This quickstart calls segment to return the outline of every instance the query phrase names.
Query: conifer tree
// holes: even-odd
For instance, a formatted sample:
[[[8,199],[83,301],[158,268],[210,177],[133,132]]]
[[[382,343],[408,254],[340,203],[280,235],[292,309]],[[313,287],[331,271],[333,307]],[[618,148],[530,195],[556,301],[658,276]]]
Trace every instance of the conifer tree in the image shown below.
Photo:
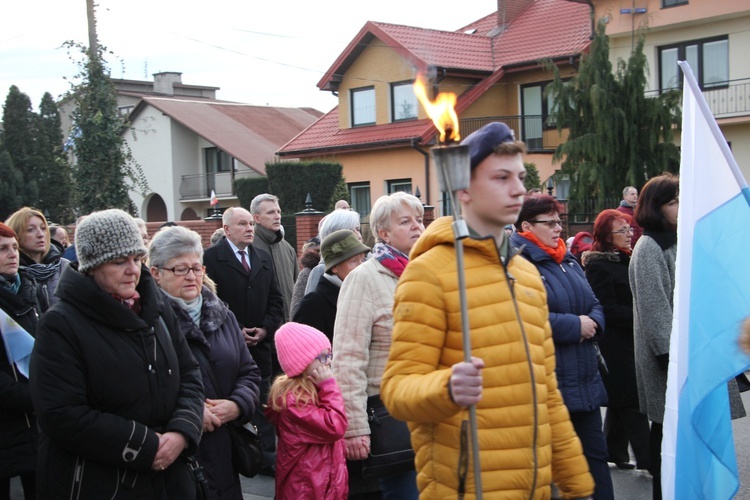
[[[71,168],[63,148],[63,138],[60,115],[51,93],[46,92],[41,100],[37,125],[37,143],[41,162],[39,166],[39,208],[48,211],[51,220],[58,223],[71,223],[75,217],[71,205],[71,191],[72,187]]]
[[[23,175],[14,167],[12,159],[9,153],[4,150],[0,150],[0,220],[4,220],[14,212],[24,205],[24,186]]]
[[[68,48],[78,48],[85,56],[79,76],[80,83],[72,88],[72,95],[76,105],[73,115],[75,133],[72,140],[76,161],[74,168],[78,209],[82,213],[111,208],[119,208],[137,214],[128,193],[131,188],[144,192],[147,187],[142,171],[134,162],[121,134],[126,122],[118,111],[116,94],[103,56],[105,49],[99,45],[93,52],[78,44],[67,42]]]
[[[605,24],[600,22],[589,52],[582,58],[578,74],[568,81],[563,81],[556,68],[552,67],[556,77],[546,90],[555,96],[555,109],[550,112],[550,119],[556,123],[558,130],[569,129],[569,138],[555,150],[554,161],[562,161],[562,173],[571,175],[570,198],[574,212],[576,202],[589,198],[598,199],[596,211],[603,209],[604,199],[608,197],[619,197],[624,186],[633,185],[640,188],[648,178],[666,171],[677,171],[679,164],[679,153],[673,141],[673,130],[680,125],[681,119],[679,108],[680,91],[669,91],[653,97],[645,95],[648,69],[646,57],[643,53],[644,39],[640,38],[627,62],[619,60],[614,74],[609,59],[609,42],[605,32]]]
[[[21,174],[26,183],[21,190],[16,190],[17,204],[14,211],[24,205],[34,206],[38,205],[38,151],[35,141],[37,116],[33,111],[29,97],[16,86],[12,85],[6,98],[3,113],[3,130],[1,148],[8,153],[12,162],[12,168]]]

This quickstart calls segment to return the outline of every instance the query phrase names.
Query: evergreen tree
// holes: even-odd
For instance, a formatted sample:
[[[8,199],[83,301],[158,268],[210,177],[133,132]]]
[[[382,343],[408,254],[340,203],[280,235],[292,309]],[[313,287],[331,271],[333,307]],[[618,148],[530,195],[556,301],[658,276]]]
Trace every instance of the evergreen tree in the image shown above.
[[[51,93],[46,92],[42,99],[39,109],[37,140],[41,163],[39,167],[39,208],[48,211],[51,220],[58,223],[69,223],[73,221],[75,216],[71,207],[71,191],[72,187],[71,168],[63,149],[63,138],[60,115]]]
[[[3,115],[3,126],[2,143],[0,147],[8,153],[12,161],[12,167],[21,174],[27,182],[23,189],[14,192],[21,198],[16,209],[24,205],[34,206],[38,205],[38,150],[35,140],[37,115],[33,112],[30,99],[26,94],[21,92],[17,86],[12,85],[6,98]]]
[[[608,197],[619,197],[623,187],[629,185],[642,186],[648,178],[666,171],[676,171],[679,165],[679,153],[673,142],[673,129],[682,123],[679,109],[680,91],[669,91],[655,97],[645,96],[647,61],[643,53],[644,40],[641,36],[627,63],[619,59],[614,75],[609,58],[609,44],[604,22],[600,22],[589,53],[582,58],[578,74],[566,83],[561,79],[556,67],[551,67],[556,77],[546,90],[555,96],[555,109],[550,111],[550,120],[556,123],[558,130],[569,129],[569,140],[559,145],[554,155],[555,162],[562,160],[562,173],[571,175],[570,200],[574,207],[579,200],[597,198],[596,211],[603,209],[604,199]]]
[[[524,185],[528,192],[533,189],[537,189],[541,187],[541,182],[538,170],[535,163],[530,163],[524,162],[524,166],[526,170],[526,176],[524,179]]]
[[[76,131],[73,138],[73,148],[76,159],[74,170],[78,208],[83,213],[110,208],[119,208],[137,214],[128,193],[131,188],[146,192],[147,186],[140,167],[135,164],[121,134],[126,122],[118,111],[116,94],[103,56],[104,50],[100,45],[93,53],[80,45],[68,42],[68,48],[78,48],[85,56],[79,76],[80,83],[72,88],[72,93],[76,107],[73,113],[73,120]]]
[[[19,170],[14,167],[12,158],[8,152],[4,150],[0,150],[0,220],[4,220],[14,212],[23,206],[24,192],[24,185],[23,176]]]

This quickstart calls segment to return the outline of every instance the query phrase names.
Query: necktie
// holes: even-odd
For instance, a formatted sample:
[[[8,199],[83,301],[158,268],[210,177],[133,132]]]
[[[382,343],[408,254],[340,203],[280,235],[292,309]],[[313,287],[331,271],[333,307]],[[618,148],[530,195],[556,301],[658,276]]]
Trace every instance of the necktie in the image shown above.
[[[250,272],[250,266],[248,262],[246,257],[246,253],[243,249],[237,252],[240,254],[241,258],[241,262],[246,272]]]

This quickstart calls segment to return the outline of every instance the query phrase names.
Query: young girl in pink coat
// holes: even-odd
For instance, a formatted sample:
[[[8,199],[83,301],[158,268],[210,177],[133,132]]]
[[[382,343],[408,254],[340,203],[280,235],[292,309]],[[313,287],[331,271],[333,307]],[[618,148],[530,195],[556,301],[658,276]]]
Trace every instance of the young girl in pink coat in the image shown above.
[[[330,365],[332,357],[330,341],[323,333],[312,327],[289,321],[274,334],[279,362],[285,374],[277,377],[270,390],[268,405],[265,411],[267,417],[276,427],[278,438],[276,470],[276,498],[280,500],[322,499],[339,500],[348,498],[348,476],[345,460],[345,447],[343,437],[348,425],[340,388],[333,377]]]

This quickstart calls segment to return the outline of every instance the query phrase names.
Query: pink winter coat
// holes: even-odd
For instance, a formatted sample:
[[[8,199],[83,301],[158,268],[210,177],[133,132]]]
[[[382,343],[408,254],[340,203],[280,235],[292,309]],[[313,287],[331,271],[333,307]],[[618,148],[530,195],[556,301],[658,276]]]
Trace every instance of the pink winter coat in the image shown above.
[[[340,388],[333,377],[321,383],[318,389],[319,406],[307,405],[297,408],[294,396],[290,393],[287,397],[287,409],[280,412],[273,411],[270,407],[265,410],[266,418],[276,426],[278,438],[276,469],[276,498],[280,500],[324,499],[331,500],[342,500],[348,497],[348,474],[345,461],[345,445],[343,437],[348,425]]]

